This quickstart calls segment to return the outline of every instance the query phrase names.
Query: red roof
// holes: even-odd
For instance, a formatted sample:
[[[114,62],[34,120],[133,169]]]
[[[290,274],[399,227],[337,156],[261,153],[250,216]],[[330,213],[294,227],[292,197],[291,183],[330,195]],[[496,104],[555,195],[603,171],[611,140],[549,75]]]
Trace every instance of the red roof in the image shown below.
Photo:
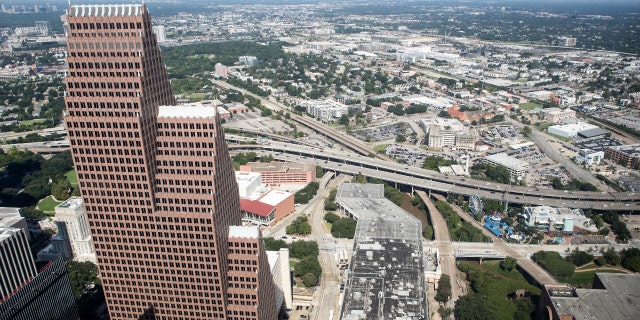
[[[240,199],[240,206],[242,211],[244,211],[266,217],[275,210],[275,206],[270,205],[256,200]]]

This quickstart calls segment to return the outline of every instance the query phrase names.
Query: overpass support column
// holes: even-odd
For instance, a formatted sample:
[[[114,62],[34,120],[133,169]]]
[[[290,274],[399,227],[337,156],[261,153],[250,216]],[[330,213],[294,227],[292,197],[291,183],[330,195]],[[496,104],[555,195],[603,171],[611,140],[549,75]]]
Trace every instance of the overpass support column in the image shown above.
[[[481,266],[482,264],[483,258],[481,257],[480,256],[479,263]]]
[[[429,189],[428,192],[428,196],[430,199],[432,195],[431,194],[431,189]]]
[[[414,196],[414,187],[412,184],[411,189],[411,195]]]

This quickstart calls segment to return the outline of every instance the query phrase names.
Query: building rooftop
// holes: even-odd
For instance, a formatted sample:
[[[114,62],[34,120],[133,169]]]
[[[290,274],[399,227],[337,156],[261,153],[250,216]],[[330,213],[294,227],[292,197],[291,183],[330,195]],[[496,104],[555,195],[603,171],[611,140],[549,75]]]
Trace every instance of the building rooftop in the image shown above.
[[[260,202],[274,206],[278,205],[280,203],[291,196],[292,196],[292,193],[278,190],[271,190],[259,199]]]
[[[20,215],[20,210],[19,208],[7,207],[0,207],[0,228],[5,227],[9,227],[13,226],[18,222],[24,218]]]
[[[589,138],[606,135],[610,133],[606,130],[598,127],[594,128],[593,128],[580,131],[578,133],[581,137],[588,138]]]
[[[97,5],[73,5],[70,7],[69,16],[86,17],[93,16],[99,17],[136,16],[143,14],[143,5],[139,4],[101,4]]]
[[[259,238],[260,233],[259,232],[259,227],[257,226],[230,226],[229,228],[229,232],[228,237],[231,238],[252,238],[256,239]]]
[[[259,200],[253,200],[244,198],[240,198],[240,207],[242,211],[244,211],[255,214],[265,217],[269,216],[269,214],[275,210],[275,206],[262,202]]]
[[[410,319],[427,318],[427,313],[424,278],[424,267],[421,228],[421,224],[419,220],[384,197],[384,184],[353,184],[340,184],[336,198],[341,207],[358,219],[354,240],[354,252],[349,271],[349,277],[346,288],[342,319],[349,320],[374,319]]]
[[[314,165],[303,163],[278,162],[277,162],[274,161],[269,163],[251,162],[246,164],[251,167],[253,171],[261,171],[259,172],[268,171],[273,171],[296,172],[303,172],[313,170]]]
[[[505,153],[498,153],[485,157],[485,159],[490,161],[501,165],[510,169],[517,170],[522,170],[528,168],[529,163],[510,156]]]
[[[185,104],[174,106],[159,106],[158,117],[173,118],[177,117],[182,118],[205,118],[216,117],[217,113],[216,107],[210,103],[206,102],[201,102],[199,103],[195,103]]]
[[[549,293],[551,302],[555,310],[558,315],[571,315],[575,320],[598,319],[635,319],[640,312],[640,275],[635,274],[596,273],[594,281],[594,289],[577,289],[570,287],[558,287],[546,288]]]
[[[76,209],[82,207],[83,203],[82,198],[80,197],[71,197],[60,204],[55,208],[65,208]]]
[[[640,144],[632,144],[634,145],[630,145],[610,146],[609,148],[626,154],[632,156],[640,156]]]

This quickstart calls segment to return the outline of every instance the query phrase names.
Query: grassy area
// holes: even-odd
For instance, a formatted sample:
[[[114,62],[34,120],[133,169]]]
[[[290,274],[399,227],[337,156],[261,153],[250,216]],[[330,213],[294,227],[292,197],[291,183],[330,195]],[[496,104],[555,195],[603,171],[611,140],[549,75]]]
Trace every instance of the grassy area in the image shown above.
[[[38,204],[38,209],[42,210],[43,212],[48,213],[55,212],[55,207],[61,203],[61,202],[56,201],[50,196],[49,196],[45,198]]]
[[[597,272],[604,273],[624,273],[617,270],[589,270],[591,271],[579,272],[575,272],[574,275],[567,279],[564,279],[568,283],[575,286],[580,287],[585,287],[590,288],[592,285],[595,273]],[[563,279],[558,279],[562,281]]]
[[[475,268],[478,268],[488,273],[495,283],[492,284],[493,290],[489,290],[489,292],[503,292],[505,297],[508,294],[520,288],[524,288],[533,295],[540,295],[541,292],[539,288],[529,283],[523,275],[516,269],[510,272],[503,270],[499,268],[500,261],[484,261],[481,266],[475,263],[470,264]]]
[[[332,224],[333,223],[325,222],[325,224],[328,230],[331,230]]]
[[[380,144],[382,145],[378,145],[373,148],[376,152],[380,153],[384,153],[385,152],[388,145],[386,144]]]
[[[549,127],[553,125],[553,123],[543,122],[541,122],[536,125],[540,131],[544,131],[545,130]]]
[[[483,262],[482,266],[486,269],[490,270],[506,277],[520,281],[527,281],[525,277],[516,269],[515,269],[511,271],[506,271],[500,268],[500,265],[499,267],[501,261],[495,260],[493,261],[489,261]]]
[[[64,174],[66,178],[73,187],[76,188],[78,184],[76,173],[75,169],[72,169]]]
[[[296,264],[299,262],[295,260],[290,260],[289,262],[291,270],[292,269],[294,269]]]
[[[537,108],[543,108],[543,106],[539,104],[531,102],[526,102],[528,103],[523,103],[519,104],[519,107],[526,110],[531,110]]]
[[[197,102],[202,101],[206,99],[211,95],[207,93],[195,93],[190,95],[189,94],[188,98],[190,102]]]
[[[26,126],[32,125],[38,123],[42,123],[48,120],[46,119],[34,119],[32,120],[20,121],[20,124]]]

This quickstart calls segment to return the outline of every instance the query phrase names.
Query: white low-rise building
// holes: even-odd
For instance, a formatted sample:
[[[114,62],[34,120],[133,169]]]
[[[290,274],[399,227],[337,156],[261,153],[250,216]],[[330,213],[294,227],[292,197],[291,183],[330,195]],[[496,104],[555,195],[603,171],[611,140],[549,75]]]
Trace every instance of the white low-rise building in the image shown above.
[[[528,172],[529,168],[529,163],[510,156],[505,153],[497,153],[497,154],[486,156],[488,157],[483,158],[483,161],[490,164],[504,167],[508,169],[512,177],[517,179],[522,177]]]
[[[560,125],[556,125],[548,127],[547,131],[549,134],[553,134],[565,138],[572,138],[577,136],[579,132],[588,130],[598,128],[597,126],[587,123],[583,122],[577,122],[579,123]]]
[[[546,206],[538,206],[534,207],[524,207],[523,212],[524,222],[526,226],[539,228],[548,231],[560,231],[569,233],[573,232],[575,228],[586,230],[592,232],[597,232],[598,230],[592,220],[586,217],[581,209],[557,208]]]
[[[604,152],[602,151],[596,151],[589,149],[580,149],[574,160],[578,163],[580,164],[591,165],[599,165],[604,157]]]
[[[329,100],[312,100],[310,101],[306,101],[301,104],[301,106],[305,107],[308,113],[314,117],[319,119],[323,121],[333,121],[339,118],[343,115],[348,114],[349,108],[347,105],[335,101]]]
[[[58,205],[55,209],[55,220],[58,227],[58,234],[55,236],[61,241],[67,239],[72,250],[74,259],[80,261],[90,261],[94,263],[97,261],[95,251],[92,240],[86,213],[81,197],[72,197]],[[65,251],[62,244],[57,244],[54,246],[61,254]]]

